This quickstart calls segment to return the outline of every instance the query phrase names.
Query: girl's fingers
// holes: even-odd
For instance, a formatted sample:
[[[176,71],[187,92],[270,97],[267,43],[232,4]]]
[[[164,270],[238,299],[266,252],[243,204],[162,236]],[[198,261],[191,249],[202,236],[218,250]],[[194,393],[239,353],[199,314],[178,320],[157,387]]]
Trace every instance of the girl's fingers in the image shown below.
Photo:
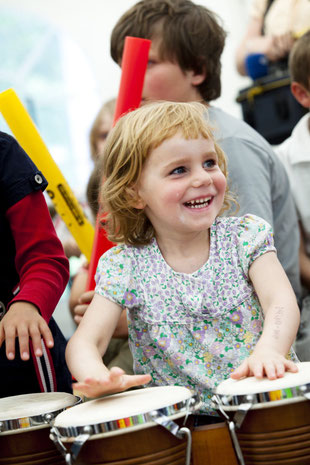
[[[297,365],[291,360],[287,360],[286,358],[285,362],[285,366],[286,370],[287,371],[295,373],[299,371]]]
[[[81,316],[76,315],[74,318],[74,320],[77,325],[81,322],[82,318]]]
[[[81,304],[77,305],[74,309],[74,314],[76,315],[83,316],[85,313],[88,307],[89,306],[84,304]]]
[[[258,379],[261,379],[264,375],[264,367],[262,363],[258,361],[255,362],[255,363],[251,365],[251,375]]]
[[[111,383],[111,387],[112,387],[118,391],[121,390],[125,390],[127,389],[126,384],[125,371],[118,367],[112,367],[110,370],[110,374],[109,379]]]
[[[95,291],[92,290],[90,291],[85,292],[81,295],[79,300],[81,304],[89,304],[94,296],[95,292]]]
[[[231,375],[231,378],[236,379],[240,379],[244,377],[249,376],[249,369],[247,360],[244,360],[241,365],[236,369],[234,371]]]
[[[110,377],[111,379],[115,379],[125,374],[124,370],[116,366],[115,366],[110,369]]]
[[[284,363],[277,363],[276,362],[275,367],[276,378],[282,378],[284,376],[285,372],[285,367]]]
[[[275,364],[272,362],[268,362],[264,364],[264,370],[267,377],[267,378],[271,380],[276,379],[276,373]],[[263,368],[262,370],[262,375],[260,376],[256,376],[256,374],[254,373],[257,378],[262,378],[263,376]]]
[[[250,376],[254,376],[259,379],[262,379],[265,375],[268,379],[272,380],[283,377],[286,371],[292,372],[294,373],[298,372],[298,368],[294,362],[283,357],[275,357],[274,359],[266,361],[252,360],[246,360],[231,374],[231,378],[236,379],[240,379],[244,377]]]
[[[152,380],[151,375],[147,374],[145,375],[130,375],[130,386],[127,387],[127,389],[130,387],[138,386],[149,383]]]
[[[147,374],[145,375],[126,375],[122,369],[118,367],[112,367],[107,377],[100,379],[90,378],[92,377],[87,378],[82,382],[75,383],[73,388],[85,394],[88,397],[97,397],[104,394],[111,394],[117,392],[121,392],[132,387],[144,384],[146,384],[151,381],[151,376]]]

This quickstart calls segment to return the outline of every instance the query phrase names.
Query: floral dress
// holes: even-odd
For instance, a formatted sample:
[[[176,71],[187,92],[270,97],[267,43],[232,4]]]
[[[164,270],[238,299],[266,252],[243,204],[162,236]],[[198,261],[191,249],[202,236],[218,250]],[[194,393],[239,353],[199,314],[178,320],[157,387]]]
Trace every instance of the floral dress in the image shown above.
[[[231,373],[252,351],[262,331],[263,314],[260,304],[248,276],[249,267],[256,258],[267,252],[275,251],[271,226],[263,220],[253,215],[247,215],[242,217],[217,218],[210,229],[210,252],[208,260],[200,269],[191,274],[174,271],[165,261],[154,238],[149,245],[140,247],[121,245],[112,248],[100,258],[96,275],[96,292],[127,309],[129,329],[129,339],[134,361],[134,372],[139,373],[151,373],[153,385],[183,385],[196,392],[202,397],[202,413],[213,414],[210,399],[215,388],[220,382],[229,377]]]

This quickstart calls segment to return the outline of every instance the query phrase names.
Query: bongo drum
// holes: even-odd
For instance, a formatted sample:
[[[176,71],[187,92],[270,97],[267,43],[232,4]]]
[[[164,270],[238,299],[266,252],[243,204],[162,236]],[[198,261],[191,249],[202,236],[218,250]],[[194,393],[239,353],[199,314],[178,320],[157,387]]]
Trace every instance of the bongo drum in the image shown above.
[[[0,465],[44,465],[49,464],[62,465],[65,463],[61,455],[52,442],[49,437],[49,432],[52,420],[62,411],[80,402],[80,398],[67,393],[57,392],[51,393],[40,393],[28,394],[4,398],[0,399]]]
[[[178,386],[167,386],[163,387],[154,387],[129,391],[86,402],[58,415],[51,430],[51,437],[65,456],[67,464],[79,464],[148,465],[182,465],[190,463],[191,443],[191,434],[189,429],[185,427],[187,416],[199,407],[199,402],[189,389]]]
[[[239,461],[241,465],[310,465],[310,362],[297,363],[299,371],[295,373],[286,372],[283,378],[272,380],[265,378],[260,380],[253,377],[246,378],[239,380],[227,379],[218,386],[213,397],[213,405],[225,418],[228,424]]]

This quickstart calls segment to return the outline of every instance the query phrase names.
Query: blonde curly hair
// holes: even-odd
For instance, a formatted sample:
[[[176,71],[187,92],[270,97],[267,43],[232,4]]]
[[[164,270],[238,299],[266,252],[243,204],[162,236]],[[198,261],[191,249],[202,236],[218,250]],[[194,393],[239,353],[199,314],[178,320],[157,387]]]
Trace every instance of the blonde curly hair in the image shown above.
[[[227,164],[225,154],[215,141],[212,133],[212,129],[206,118],[206,106],[198,102],[187,103],[179,102],[157,102],[148,104],[121,117],[107,138],[103,159],[103,174],[104,182],[101,188],[99,197],[102,209],[105,213],[104,220],[109,239],[113,242],[139,246],[148,244],[155,235],[154,229],[143,209],[135,208],[135,200],[137,200],[134,188],[139,181],[145,161],[153,150],[160,145],[163,141],[172,137],[177,133],[181,133],[185,139],[194,139],[201,137],[213,140],[218,159],[220,168],[227,179]],[[219,214],[231,208],[232,203],[236,203],[226,186],[223,206]]]

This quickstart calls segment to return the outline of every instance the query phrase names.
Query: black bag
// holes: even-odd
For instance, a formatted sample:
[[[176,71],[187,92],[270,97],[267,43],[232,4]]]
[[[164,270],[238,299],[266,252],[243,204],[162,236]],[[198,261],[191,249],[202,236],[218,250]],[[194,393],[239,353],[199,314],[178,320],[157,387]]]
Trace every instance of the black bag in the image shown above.
[[[303,115],[308,111],[298,103],[291,93],[290,86],[291,80],[287,70],[265,76],[254,81],[252,86],[246,88],[239,91],[237,98],[237,102],[241,104],[243,120],[255,129],[271,144],[279,144],[291,135],[292,130]]]

